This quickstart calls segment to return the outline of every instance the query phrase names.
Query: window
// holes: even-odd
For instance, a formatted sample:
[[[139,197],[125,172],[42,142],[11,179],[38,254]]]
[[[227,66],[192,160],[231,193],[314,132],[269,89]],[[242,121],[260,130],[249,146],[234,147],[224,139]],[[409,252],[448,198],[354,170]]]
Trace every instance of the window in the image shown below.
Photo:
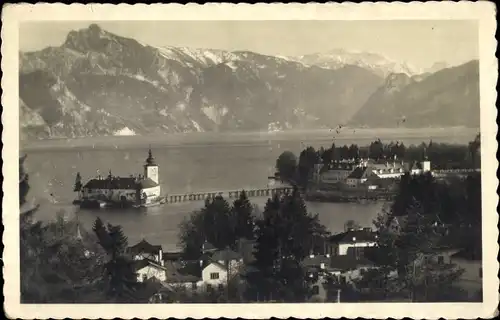
[[[219,291],[223,291],[224,289],[224,288],[223,284],[219,284],[218,287]]]
[[[219,273],[210,273],[210,278],[211,280],[215,280],[219,279]]]
[[[316,285],[312,287],[312,294],[314,295],[318,295],[319,293],[319,287],[320,286]]]
[[[212,285],[208,284],[206,286],[207,292],[211,292],[212,290]]]
[[[442,256],[438,256],[438,264],[444,264],[444,257]]]
[[[192,290],[197,290],[197,283],[196,282],[192,282]]]
[[[479,269],[479,276],[482,280],[483,271],[481,266]]]
[[[363,276],[366,272],[366,270],[364,269],[360,269],[360,275]]]
[[[144,274],[142,276],[142,281],[146,281],[147,280],[147,276],[148,275]]]

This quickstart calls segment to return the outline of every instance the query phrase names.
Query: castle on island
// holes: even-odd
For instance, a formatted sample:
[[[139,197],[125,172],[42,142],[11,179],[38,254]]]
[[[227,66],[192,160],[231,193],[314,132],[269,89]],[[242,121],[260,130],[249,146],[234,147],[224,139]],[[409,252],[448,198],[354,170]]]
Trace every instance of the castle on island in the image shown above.
[[[79,192],[79,200],[75,201],[79,203],[83,206],[116,206],[125,207],[127,206],[140,207],[153,205],[162,202],[161,193],[161,187],[159,183],[159,167],[152,155],[151,149],[149,149],[148,156],[144,165],[144,175],[139,175],[126,177],[112,176],[111,170],[106,178],[99,174],[94,178],[85,183],[81,188],[75,187],[75,191]],[[78,174],[76,184],[80,183]]]

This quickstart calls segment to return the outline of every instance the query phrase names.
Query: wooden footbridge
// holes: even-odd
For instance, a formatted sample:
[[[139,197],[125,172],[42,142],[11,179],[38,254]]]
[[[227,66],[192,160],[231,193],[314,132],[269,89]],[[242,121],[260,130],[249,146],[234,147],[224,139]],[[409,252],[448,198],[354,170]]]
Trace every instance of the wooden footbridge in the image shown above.
[[[170,194],[166,196],[167,203],[176,203],[192,201],[202,201],[220,196],[221,196],[227,199],[237,199],[243,191],[246,193],[247,197],[251,198],[258,197],[272,197],[277,194],[285,194],[291,192],[293,188],[288,186],[281,186],[279,187],[274,187],[254,189],[244,190],[219,191],[215,192],[199,192],[179,194]]]

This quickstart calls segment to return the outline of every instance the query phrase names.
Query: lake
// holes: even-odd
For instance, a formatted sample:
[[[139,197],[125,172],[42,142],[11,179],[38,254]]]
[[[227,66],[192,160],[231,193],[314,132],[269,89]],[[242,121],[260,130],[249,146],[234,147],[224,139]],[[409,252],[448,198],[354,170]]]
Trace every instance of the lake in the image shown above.
[[[96,176],[98,169],[103,176],[111,170],[113,175],[124,176],[141,172],[150,145],[159,167],[162,195],[187,192],[247,189],[267,186],[267,177],[272,174],[276,158],[286,149],[298,154],[305,145],[328,147],[332,142],[331,134],[323,130],[284,134],[252,134],[226,135],[220,134],[141,137],[112,137],[66,140],[50,140],[25,145],[22,152],[28,155],[25,166],[30,175],[30,190],[29,197],[41,205],[38,216],[43,219],[53,219],[61,209],[67,215],[77,215],[81,222],[89,229],[97,216],[108,222],[122,225],[131,245],[144,238],[154,244],[162,244],[166,250],[175,250],[179,223],[193,211],[202,207],[202,202],[177,203],[148,209],[144,212],[130,211],[82,210],[70,204],[76,195],[72,190],[76,173],[80,172],[84,181]],[[407,145],[432,140],[438,142],[463,143],[472,140],[477,131],[464,129],[456,131],[444,130],[390,130],[373,132],[356,129],[357,133],[351,132],[335,139],[336,144],[368,144],[377,137],[383,140],[403,141]],[[342,232],[346,220],[353,219],[363,226],[370,226],[383,204],[325,203],[307,203],[310,213],[318,213],[321,221],[331,232]],[[261,209],[267,198],[251,198]]]

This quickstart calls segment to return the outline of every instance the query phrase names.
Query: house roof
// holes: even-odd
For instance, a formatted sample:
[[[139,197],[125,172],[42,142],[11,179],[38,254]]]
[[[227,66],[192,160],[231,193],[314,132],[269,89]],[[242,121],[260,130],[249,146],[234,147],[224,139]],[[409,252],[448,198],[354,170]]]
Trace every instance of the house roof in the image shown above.
[[[364,229],[360,229],[356,230],[351,230],[338,234],[334,235],[329,238],[329,241],[335,243],[348,243],[371,242],[375,242],[377,238],[376,233],[370,230]]]
[[[185,265],[181,265],[174,262],[170,261],[165,263],[166,273],[166,283],[183,283],[196,282],[201,280],[201,268],[195,263]]]
[[[223,265],[220,263],[216,261],[211,261],[207,263],[203,268],[204,269],[210,265],[214,265],[220,268],[221,269],[226,270],[227,268]]]
[[[215,252],[212,256],[212,260],[217,261],[227,261],[238,260],[242,259],[242,255],[241,254],[236,252],[229,249],[224,249],[226,250],[219,250]]]
[[[140,241],[140,242],[133,246],[129,247],[130,252],[134,253],[135,254],[144,253],[155,254],[162,250],[162,246],[160,245],[153,245],[148,242],[144,239]]]
[[[142,260],[138,260],[134,261],[134,269],[137,271],[143,269],[144,267],[151,266],[158,269],[165,269],[162,266],[148,259],[140,259]]]
[[[323,255],[316,255],[312,257],[310,256],[306,257],[302,262],[302,265],[305,267],[320,267],[322,263],[326,265],[329,265],[330,263],[330,258],[327,257]]]
[[[159,185],[159,184],[154,181],[153,180],[149,178],[144,178],[146,179],[139,180],[137,184],[141,189],[145,189],[155,187]]]
[[[350,175],[349,173],[348,179],[360,179],[369,176],[369,175],[371,172],[368,167],[358,167],[352,171]]]
[[[375,264],[371,261],[365,258],[361,257],[362,258],[357,258],[351,255],[339,255],[330,257],[330,263],[329,268],[335,270],[347,271],[356,269],[360,267],[367,266],[374,266]]]
[[[482,260],[482,249],[479,247],[474,247],[470,246],[472,247],[465,248],[452,255],[451,258],[456,259],[460,259],[472,261],[478,261]]]
[[[164,261],[175,260],[180,260],[182,257],[182,252],[163,252],[162,255],[162,257]]]
[[[209,242],[205,241],[203,245],[202,246],[202,250],[205,251],[215,250],[217,249],[214,245]]]
[[[356,165],[351,163],[334,163],[329,165],[328,166],[326,170],[327,171],[352,171]]]
[[[154,187],[159,185],[149,178],[138,180],[134,177],[117,177],[113,176],[103,179],[91,179],[85,184],[83,188],[92,189],[117,189],[136,190],[137,188],[144,189]]]

